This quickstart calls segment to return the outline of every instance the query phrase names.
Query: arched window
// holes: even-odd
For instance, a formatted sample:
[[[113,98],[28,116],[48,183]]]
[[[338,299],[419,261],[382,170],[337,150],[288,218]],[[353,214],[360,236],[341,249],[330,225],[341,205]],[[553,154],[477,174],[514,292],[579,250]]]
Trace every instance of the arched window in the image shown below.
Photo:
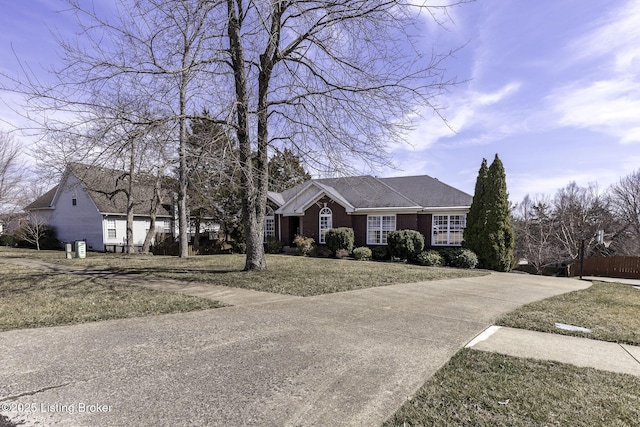
[[[327,231],[332,228],[332,212],[330,208],[324,206],[319,213],[319,244],[326,244],[325,237]]]
[[[270,237],[275,237],[275,217],[274,210],[269,206],[267,206],[265,211],[264,226],[264,234],[265,238]]]

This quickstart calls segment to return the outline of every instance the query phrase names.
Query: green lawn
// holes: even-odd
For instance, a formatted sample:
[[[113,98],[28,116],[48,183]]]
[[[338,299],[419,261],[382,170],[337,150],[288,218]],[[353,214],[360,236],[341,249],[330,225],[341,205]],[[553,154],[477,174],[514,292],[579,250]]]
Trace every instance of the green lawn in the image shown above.
[[[53,273],[26,267],[12,265],[0,262],[0,331],[16,329],[65,325],[104,320],[199,310],[221,307],[220,302],[168,292],[164,292],[93,278],[69,274]]]
[[[383,425],[387,427],[432,426],[637,426],[640,419],[640,378],[630,375],[618,374],[553,362],[524,359],[473,350],[464,349],[457,354]]]

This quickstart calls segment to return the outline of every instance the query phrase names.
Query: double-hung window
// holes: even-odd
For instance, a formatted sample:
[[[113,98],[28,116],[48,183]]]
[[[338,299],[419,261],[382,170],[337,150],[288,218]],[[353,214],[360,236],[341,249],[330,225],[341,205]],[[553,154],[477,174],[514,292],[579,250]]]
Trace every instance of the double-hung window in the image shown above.
[[[382,245],[387,244],[387,237],[389,232],[396,229],[396,215],[369,215],[367,218],[367,244],[376,245]]]
[[[451,214],[447,215],[433,215],[433,223],[432,245],[437,246],[460,246],[462,243],[464,230],[466,226],[466,214]]]
[[[116,232],[116,220],[114,219],[107,219],[106,222],[107,234],[107,238],[111,239],[115,239],[117,237]]]
[[[320,210],[319,215],[319,244],[326,244],[326,234],[328,230],[332,228],[332,213],[331,209],[325,206]]]

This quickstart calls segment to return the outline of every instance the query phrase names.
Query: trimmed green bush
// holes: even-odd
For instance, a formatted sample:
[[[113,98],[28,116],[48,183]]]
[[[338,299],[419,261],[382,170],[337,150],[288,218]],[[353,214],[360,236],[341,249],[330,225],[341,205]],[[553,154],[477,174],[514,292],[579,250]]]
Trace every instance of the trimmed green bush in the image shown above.
[[[416,259],[417,263],[424,266],[441,266],[445,263],[443,259],[439,252],[434,250],[424,251],[419,254]]]
[[[337,228],[333,228],[328,230],[325,235],[325,241],[328,248],[335,254],[340,250],[346,250],[349,254],[353,250],[355,237],[354,236],[354,232],[352,228],[342,227]]]
[[[461,249],[457,251],[456,250],[456,254],[452,259],[451,265],[454,267],[468,269],[472,269],[476,267],[478,263],[478,258],[476,254],[472,251],[468,249]]]
[[[366,247],[358,247],[353,250],[353,255],[356,260],[366,261],[372,259],[372,252],[370,248]]]
[[[310,253],[313,247],[314,242],[315,242],[313,238],[299,235],[296,235],[293,242],[296,245],[299,255],[306,256],[310,255]]]
[[[415,261],[417,257],[424,249],[424,238],[422,234],[414,230],[401,230],[390,232],[387,237],[388,246],[391,257],[397,258],[403,260]]]

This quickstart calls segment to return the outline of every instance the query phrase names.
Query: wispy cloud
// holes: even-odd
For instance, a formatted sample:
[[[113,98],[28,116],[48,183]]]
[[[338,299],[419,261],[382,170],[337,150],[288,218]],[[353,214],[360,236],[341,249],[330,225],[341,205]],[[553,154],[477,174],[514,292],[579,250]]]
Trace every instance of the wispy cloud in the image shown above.
[[[610,135],[623,144],[640,143],[640,124],[637,119],[640,115],[640,67],[640,1],[634,0],[607,16],[603,16],[599,24],[594,30],[567,43],[567,51],[572,53],[567,57],[567,64],[577,68],[588,68],[592,72],[582,74],[575,82],[554,89],[546,99],[557,118],[558,125],[592,130]]]
[[[416,129],[408,135],[408,141],[412,148],[417,151],[426,149],[442,139],[452,137],[459,133],[479,126],[479,134],[491,127],[493,132],[505,131],[504,123],[497,123],[491,108],[495,106],[499,108],[500,103],[514,94],[521,88],[521,82],[510,82],[492,92],[481,92],[469,89],[457,96],[449,98],[446,107],[442,110],[446,123],[437,115],[430,110],[424,110],[420,116],[415,118],[418,123]]]

